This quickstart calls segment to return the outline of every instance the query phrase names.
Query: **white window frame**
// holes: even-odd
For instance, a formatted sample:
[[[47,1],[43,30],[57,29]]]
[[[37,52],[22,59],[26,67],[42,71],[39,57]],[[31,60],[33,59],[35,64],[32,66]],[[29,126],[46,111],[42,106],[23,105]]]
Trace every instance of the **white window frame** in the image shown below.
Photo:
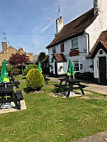
[[[78,38],[77,37],[72,39],[71,40],[71,50],[74,49],[78,49]]]
[[[52,50],[53,53],[56,53],[56,47],[53,47]]]
[[[80,70],[80,66],[79,68],[80,64],[79,66],[79,61],[75,60],[77,61],[73,61],[73,65],[76,72],[79,72]],[[78,69],[77,70],[77,68],[78,68]]]

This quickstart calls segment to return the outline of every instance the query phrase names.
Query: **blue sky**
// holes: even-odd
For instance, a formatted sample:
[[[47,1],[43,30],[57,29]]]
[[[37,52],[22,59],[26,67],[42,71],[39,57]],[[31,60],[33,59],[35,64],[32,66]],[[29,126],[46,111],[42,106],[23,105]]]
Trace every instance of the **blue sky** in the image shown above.
[[[60,14],[63,18],[64,24],[66,24],[82,14],[92,8],[93,4],[93,0],[0,0],[0,42],[5,41],[4,37],[6,36],[8,45],[10,45],[16,48],[17,49],[21,46],[25,51],[30,52],[34,54],[38,54],[43,51],[47,53],[47,51],[45,48],[52,40],[54,37],[55,32],[56,34],[56,20],[58,17],[58,4],[60,7]],[[0,52],[1,50],[1,45],[0,47]],[[2,33],[6,33],[6,35],[4,34]]]

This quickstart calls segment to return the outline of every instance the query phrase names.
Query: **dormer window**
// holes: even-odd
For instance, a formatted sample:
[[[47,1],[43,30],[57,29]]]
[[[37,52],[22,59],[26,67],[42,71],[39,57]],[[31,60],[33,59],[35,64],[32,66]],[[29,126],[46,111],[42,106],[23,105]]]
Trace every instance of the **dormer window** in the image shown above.
[[[78,47],[78,38],[75,38],[71,40],[71,49],[77,49]]]

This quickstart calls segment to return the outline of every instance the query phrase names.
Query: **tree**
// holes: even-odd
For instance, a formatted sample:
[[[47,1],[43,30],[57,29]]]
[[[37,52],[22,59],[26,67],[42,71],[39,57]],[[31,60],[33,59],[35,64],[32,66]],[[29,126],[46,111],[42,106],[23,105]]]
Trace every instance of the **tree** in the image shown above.
[[[17,54],[12,54],[10,58],[9,57],[9,62],[10,64],[15,66],[18,65],[26,64],[29,60],[29,57],[25,55],[27,54],[22,54],[16,53]]]
[[[41,52],[38,57],[38,61],[40,61],[41,62],[46,56],[45,52]]]

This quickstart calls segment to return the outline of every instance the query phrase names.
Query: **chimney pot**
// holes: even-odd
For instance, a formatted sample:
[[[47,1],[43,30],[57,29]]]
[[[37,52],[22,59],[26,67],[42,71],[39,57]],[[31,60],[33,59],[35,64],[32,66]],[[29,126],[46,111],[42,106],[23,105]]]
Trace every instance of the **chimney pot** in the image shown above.
[[[3,52],[7,50],[7,43],[6,42],[2,42],[2,50]]]

